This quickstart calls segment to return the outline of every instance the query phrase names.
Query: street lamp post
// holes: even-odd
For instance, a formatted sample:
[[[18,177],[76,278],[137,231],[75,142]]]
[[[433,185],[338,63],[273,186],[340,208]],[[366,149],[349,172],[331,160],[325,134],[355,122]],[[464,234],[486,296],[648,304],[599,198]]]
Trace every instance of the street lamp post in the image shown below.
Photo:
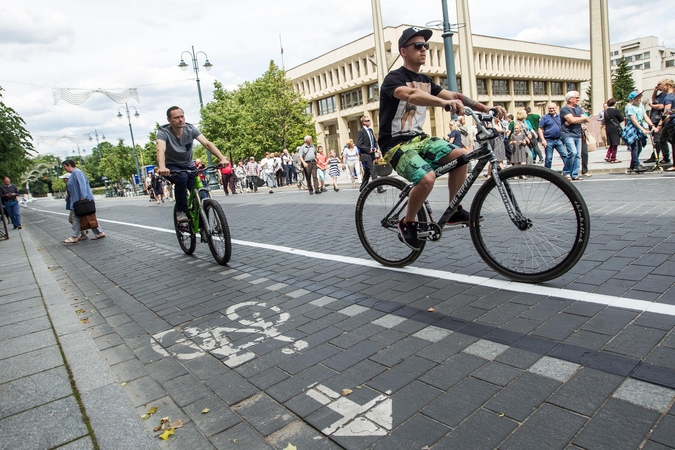
[[[181,54],[181,59],[178,67],[184,71],[187,69],[188,65],[183,59],[183,55],[187,53],[192,60],[193,68],[196,76],[196,80],[198,91],[200,110],[203,108],[203,103],[199,75],[199,70],[198,55],[201,54],[204,56],[205,60],[203,67],[208,71],[214,66],[209,62],[208,57],[205,53],[201,51],[195,52],[194,46],[191,46],[191,51],[183,51]],[[212,165],[212,158],[211,153],[207,149],[206,153],[209,167]],[[210,178],[215,182],[214,177]]]
[[[132,145],[134,158],[138,179],[140,184],[142,182],[142,178],[138,160],[135,144],[132,127],[130,119],[130,108],[126,102],[123,108],[121,105],[118,109],[118,113],[117,117],[122,120],[123,116],[121,112],[122,108],[125,109],[131,136]],[[140,115],[137,109],[133,106],[130,107],[135,110],[134,117],[138,118]]]
[[[95,139],[92,136],[92,134],[94,134],[97,144],[96,146],[98,151],[99,149],[99,144],[100,146],[99,138],[99,134],[97,130],[95,128],[94,132],[92,132],[88,133],[89,137],[89,141],[91,142]],[[105,140],[106,139],[105,135],[101,132],[101,139]]]

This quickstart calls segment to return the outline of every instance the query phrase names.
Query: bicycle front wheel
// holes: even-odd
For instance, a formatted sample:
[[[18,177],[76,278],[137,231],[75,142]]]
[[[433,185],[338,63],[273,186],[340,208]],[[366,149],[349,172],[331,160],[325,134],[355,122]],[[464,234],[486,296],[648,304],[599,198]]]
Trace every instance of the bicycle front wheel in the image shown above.
[[[500,171],[500,178],[505,186],[511,207],[515,210],[519,224],[514,224],[507,213],[505,205],[493,179],[486,181],[478,191],[472,203],[470,217],[470,232],[473,243],[480,256],[494,270],[505,277],[518,281],[534,283],[552,280],[566,273],[579,261],[587,246],[590,230],[590,216],[583,197],[572,184],[556,172],[538,166],[517,166]]]
[[[229,227],[224,213],[220,204],[216,201],[212,199],[207,199],[203,201],[204,212],[206,219],[205,228],[207,240],[210,250],[214,258],[220,265],[224,265],[228,263],[231,257],[231,239]]]
[[[173,213],[175,229],[179,244],[184,253],[190,255],[195,251],[196,245],[196,236],[190,222],[186,222],[178,223],[176,216],[177,212],[176,205],[174,205],[174,213]]]
[[[426,242],[422,240],[420,250],[413,250],[399,239],[398,222],[405,215],[407,204],[407,198],[394,210],[401,197],[402,192],[408,184],[398,179],[387,177],[381,177],[369,183],[360,195],[357,203],[355,216],[357,232],[361,243],[372,258],[383,265],[393,267],[402,267],[412,263],[421,255]],[[426,214],[423,207],[417,214],[417,221],[426,222]]]

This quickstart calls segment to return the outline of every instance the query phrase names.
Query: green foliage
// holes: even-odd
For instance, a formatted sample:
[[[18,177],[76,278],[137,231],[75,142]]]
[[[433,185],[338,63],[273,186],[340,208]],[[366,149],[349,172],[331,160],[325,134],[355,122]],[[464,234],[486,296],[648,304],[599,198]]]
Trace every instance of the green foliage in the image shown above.
[[[302,143],[305,135],[316,136],[312,117],[306,113],[307,101],[293,89],[292,83],[278,67],[271,61],[268,70],[259,78],[251,82],[245,82],[232,92],[224,90],[221,83],[215,82],[214,99],[202,109],[201,132],[220,149],[223,154],[236,160],[253,156],[259,160],[266,151],[281,152],[285,147],[292,151]]]
[[[119,139],[117,146],[105,142],[101,144],[102,156],[99,167],[101,174],[107,177],[110,181],[115,182],[124,179],[129,179],[136,171],[132,148],[124,145],[124,139]]]
[[[156,149],[156,135],[160,125],[156,122],[154,130],[150,131],[148,136],[149,142],[145,144],[139,155],[139,163],[141,166],[152,165],[157,166]]]
[[[622,56],[617,68],[614,72],[612,82],[613,97],[617,100],[617,108],[621,109],[628,104],[628,95],[636,89],[635,83],[632,76],[632,72],[626,60]]]
[[[590,82],[589,85],[585,92],[586,96],[582,102],[582,105],[583,109],[591,115],[593,114],[592,107],[592,88]]]
[[[66,184],[64,180],[60,178],[56,177],[52,182],[52,186],[53,192],[65,192],[66,188]]]
[[[23,173],[30,167],[31,163],[30,158],[34,153],[34,148],[32,144],[32,138],[29,132],[25,128],[25,121],[11,108],[3,103],[1,91],[0,94],[0,177],[8,176],[11,179],[18,181]]]

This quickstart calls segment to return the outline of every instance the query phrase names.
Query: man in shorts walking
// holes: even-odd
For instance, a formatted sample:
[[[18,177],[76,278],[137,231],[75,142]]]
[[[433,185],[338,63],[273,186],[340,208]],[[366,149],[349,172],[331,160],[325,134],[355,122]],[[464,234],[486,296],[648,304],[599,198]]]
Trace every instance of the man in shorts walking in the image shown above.
[[[436,176],[433,170],[467,153],[465,149],[456,147],[440,138],[427,136],[423,130],[427,107],[443,107],[463,117],[465,105],[477,111],[487,112],[490,108],[459,93],[448,91],[435,84],[429,76],[419,73],[425,61],[432,31],[409,27],[403,32],[398,42],[399,52],[403,61],[403,67],[392,71],[385,77],[380,91],[379,134],[378,142],[385,160],[392,165],[398,174],[414,184],[409,196],[406,215],[399,223],[400,239],[413,249],[419,249],[421,244],[417,234],[416,215],[433,188]],[[467,165],[452,171],[449,175],[448,186],[450,198],[454,197],[467,176]],[[469,224],[469,213],[458,206],[447,224]],[[507,113],[502,107],[496,107],[501,118]]]

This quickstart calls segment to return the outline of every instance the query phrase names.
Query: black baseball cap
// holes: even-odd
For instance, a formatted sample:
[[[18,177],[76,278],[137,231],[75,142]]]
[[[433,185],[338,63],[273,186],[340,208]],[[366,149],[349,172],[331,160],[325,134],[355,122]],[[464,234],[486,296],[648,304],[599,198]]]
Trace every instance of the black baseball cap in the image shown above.
[[[422,29],[415,27],[405,29],[399,39],[398,44],[399,49],[404,47],[405,43],[412,38],[418,36],[423,36],[426,42],[430,39],[433,34],[433,31],[428,29]]]

